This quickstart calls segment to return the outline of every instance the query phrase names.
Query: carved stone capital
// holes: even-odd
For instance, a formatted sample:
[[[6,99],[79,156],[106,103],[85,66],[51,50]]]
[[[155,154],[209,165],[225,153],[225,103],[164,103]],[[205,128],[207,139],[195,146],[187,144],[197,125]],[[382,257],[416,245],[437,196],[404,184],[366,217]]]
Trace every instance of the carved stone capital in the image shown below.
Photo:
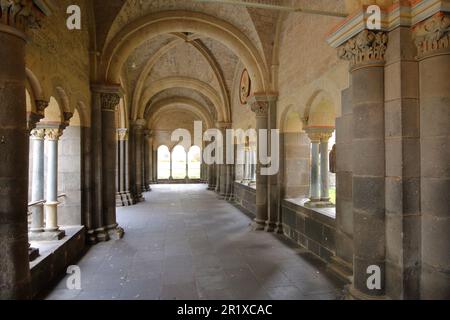
[[[62,134],[62,130],[59,128],[46,128],[45,131],[45,140],[50,141],[58,141]]]
[[[128,129],[127,129],[121,128],[123,129],[117,129],[118,140],[120,141],[124,141],[128,140]]]
[[[28,28],[36,28],[40,27],[39,19],[44,15],[40,8],[36,6],[33,0],[0,0],[0,23],[17,29],[23,31],[24,31]]]
[[[115,93],[101,93],[100,95],[102,112],[103,111],[108,111],[115,112],[117,109],[120,101],[120,97],[119,94]]]
[[[351,39],[350,39],[344,44],[338,48],[338,55],[340,59],[346,60],[350,61],[352,67],[360,65],[378,63],[385,63],[385,53],[387,49],[388,39],[388,35],[384,32],[379,32],[364,30]]]
[[[413,33],[414,41],[417,47],[419,58],[429,55],[442,52],[450,52],[450,16],[443,13],[439,13],[413,27]]]
[[[39,128],[40,129],[35,129],[31,130],[30,135],[30,136],[32,140],[43,140],[45,137],[45,129]]]
[[[332,136],[335,129],[336,128],[328,128],[314,127],[310,127],[305,130],[309,138],[312,142],[313,143],[328,142],[329,140]]]

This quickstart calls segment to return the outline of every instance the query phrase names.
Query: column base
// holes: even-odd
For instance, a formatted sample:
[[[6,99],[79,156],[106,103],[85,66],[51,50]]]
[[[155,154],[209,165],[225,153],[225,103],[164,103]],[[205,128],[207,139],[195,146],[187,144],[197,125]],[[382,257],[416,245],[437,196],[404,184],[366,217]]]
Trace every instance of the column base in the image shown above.
[[[97,238],[95,234],[95,231],[91,229],[87,231],[87,239],[86,239],[88,244],[93,245],[95,245],[97,242]]]
[[[110,240],[119,240],[123,238],[124,234],[124,229],[119,226],[117,225],[119,224],[115,224],[115,225],[107,227],[106,226],[106,230]]]
[[[125,206],[125,204],[123,200],[123,198],[121,194],[122,193],[116,193],[116,207],[120,207]]]
[[[312,208],[331,208],[336,206],[331,202],[329,201],[314,200],[310,200],[304,204],[305,207]]]
[[[353,281],[353,270],[351,265],[340,258],[336,256],[332,256],[331,261],[327,266],[328,271],[333,274],[343,282],[347,284],[351,284]]]
[[[30,247],[28,250],[29,260],[29,262],[31,262],[35,260],[39,257],[40,253],[39,254],[39,249]]]
[[[104,228],[100,228],[96,230],[95,231],[95,235],[97,242],[105,242],[109,240],[109,235]]]
[[[279,222],[276,223],[276,229],[275,227],[274,233],[278,234],[282,234],[284,233],[283,228],[283,224]]]
[[[28,233],[29,241],[51,241],[60,240],[64,238],[65,236],[65,231],[63,230],[57,230],[55,231],[50,231],[36,232],[32,232]]]
[[[257,219],[254,219],[253,226],[253,230],[256,231],[264,231],[266,226],[266,221],[261,220]]]
[[[380,296],[374,296],[363,293],[357,289],[352,286],[354,285],[348,285],[346,292],[345,298],[348,300],[389,300],[389,299],[386,295]]]
[[[266,222],[266,224],[265,231],[271,233],[275,232],[275,231],[277,227],[277,223],[273,222]]]

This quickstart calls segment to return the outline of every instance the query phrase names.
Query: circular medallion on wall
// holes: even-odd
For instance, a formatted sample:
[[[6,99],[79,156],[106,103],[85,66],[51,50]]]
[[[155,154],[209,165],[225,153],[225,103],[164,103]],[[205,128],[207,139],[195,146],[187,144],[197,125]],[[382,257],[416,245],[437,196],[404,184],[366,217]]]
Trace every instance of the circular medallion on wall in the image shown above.
[[[246,104],[247,102],[248,97],[250,96],[251,90],[251,80],[248,72],[245,68],[241,76],[240,87],[240,101],[242,105]]]

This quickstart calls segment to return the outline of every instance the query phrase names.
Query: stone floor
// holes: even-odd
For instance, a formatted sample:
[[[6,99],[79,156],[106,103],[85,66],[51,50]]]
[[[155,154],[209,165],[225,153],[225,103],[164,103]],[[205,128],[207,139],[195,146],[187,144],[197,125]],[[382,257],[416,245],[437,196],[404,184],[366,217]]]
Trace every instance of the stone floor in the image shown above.
[[[46,299],[186,299],[192,300],[203,299],[339,299],[342,293],[342,285],[327,275],[323,266],[302,250],[286,241],[282,236],[251,230],[251,219],[227,202],[218,200],[216,194],[206,190],[206,185],[155,185],[150,193],[145,194],[146,201],[135,206],[118,209],[118,220],[126,233],[123,240],[101,243],[91,248],[78,264],[81,269],[82,290],[67,290],[65,278],[47,295]]]

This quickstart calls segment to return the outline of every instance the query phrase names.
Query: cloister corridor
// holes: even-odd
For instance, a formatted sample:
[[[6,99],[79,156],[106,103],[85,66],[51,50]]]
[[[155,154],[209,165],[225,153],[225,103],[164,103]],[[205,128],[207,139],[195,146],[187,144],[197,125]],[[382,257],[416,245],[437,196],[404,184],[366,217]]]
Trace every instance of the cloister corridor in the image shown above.
[[[206,190],[205,184],[177,185],[152,185],[152,192],[144,193],[145,201],[134,206],[119,208],[117,214],[118,222],[125,230],[124,239],[100,243],[91,247],[78,263],[81,270],[82,290],[67,290],[65,278],[41,298],[50,299],[185,299],[189,300],[206,299],[224,299],[228,300],[249,299],[325,299],[341,299],[343,286],[326,272],[325,267],[303,249],[285,240],[283,236],[269,233],[252,231],[251,219],[229,202],[217,199],[217,194]]]

